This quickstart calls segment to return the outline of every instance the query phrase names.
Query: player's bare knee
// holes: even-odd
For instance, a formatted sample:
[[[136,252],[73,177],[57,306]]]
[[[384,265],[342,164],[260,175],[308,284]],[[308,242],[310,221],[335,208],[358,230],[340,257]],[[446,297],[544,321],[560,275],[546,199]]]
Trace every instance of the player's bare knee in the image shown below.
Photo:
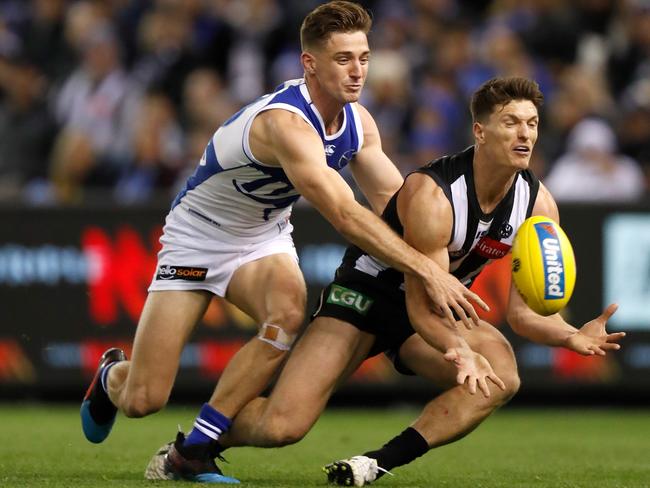
[[[507,401],[514,397],[519,390],[521,383],[520,377],[516,371],[512,372],[504,381],[506,384],[506,388],[505,393],[507,397]]]
[[[288,334],[295,335],[299,333],[304,323],[305,315],[304,306],[300,306],[293,304],[284,306],[272,311],[265,322],[274,324],[280,327]]]
[[[168,399],[168,395],[154,392],[150,389],[145,387],[139,388],[134,391],[130,391],[122,403],[121,408],[122,412],[129,418],[140,418],[154,413],[162,409],[166,404]]]
[[[513,398],[519,390],[521,382],[518,374],[516,370],[512,370],[512,371],[497,373],[504,383],[505,385],[505,391],[495,386],[490,389],[493,393],[494,400],[498,402],[499,406],[505,404]]]
[[[304,316],[303,311],[296,308],[290,309],[288,308],[279,313],[272,314],[267,322],[261,325],[258,335],[258,339],[271,345],[280,352],[286,352],[290,350],[299,332],[303,322]]]
[[[301,440],[306,434],[308,430],[307,428],[303,428],[299,423],[287,416],[272,416],[266,418],[265,429],[269,440],[273,446],[279,447],[293,444]]]

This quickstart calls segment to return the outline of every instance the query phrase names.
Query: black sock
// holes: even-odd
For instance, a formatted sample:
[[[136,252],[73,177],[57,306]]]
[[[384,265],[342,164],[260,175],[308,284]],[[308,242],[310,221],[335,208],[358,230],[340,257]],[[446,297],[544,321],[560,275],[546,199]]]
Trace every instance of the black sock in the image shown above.
[[[378,466],[389,471],[395,467],[401,466],[407,464],[426,453],[430,449],[428,444],[418,431],[413,428],[409,427],[400,434],[389,441],[380,449],[373,451],[367,452],[363,455],[377,460]],[[384,473],[380,471],[377,477],[381,477]]]

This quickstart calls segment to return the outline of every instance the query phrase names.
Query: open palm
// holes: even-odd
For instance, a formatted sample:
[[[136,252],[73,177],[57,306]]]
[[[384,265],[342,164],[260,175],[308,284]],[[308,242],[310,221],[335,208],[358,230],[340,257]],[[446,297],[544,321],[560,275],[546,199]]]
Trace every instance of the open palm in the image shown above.
[[[606,330],[606,324],[610,317],[615,313],[618,308],[617,304],[610,304],[598,317],[588,322],[579,330],[569,337],[567,344],[568,348],[583,355],[599,355],[604,356],[608,350],[617,350],[621,348],[618,342],[625,336],[625,332],[609,333]]]
[[[486,397],[490,397],[490,392],[487,381],[489,380],[502,390],[505,390],[505,385],[493,370],[488,360],[480,354],[475,352],[468,347],[457,347],[448,349],[444,355],[444,359],[454,364],[457,368],[457,382],[461,385],[466,384],[471,394],[475,394],[478,388]]]

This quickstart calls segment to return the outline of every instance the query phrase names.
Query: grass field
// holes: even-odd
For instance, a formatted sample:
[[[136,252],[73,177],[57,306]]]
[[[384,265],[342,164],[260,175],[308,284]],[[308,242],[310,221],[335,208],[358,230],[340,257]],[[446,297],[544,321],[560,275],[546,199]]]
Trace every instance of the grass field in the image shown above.
[[[558,488],[571,487],[614,487],[619,488],[650,487],[650,411],[608,410],[519,410],[506,408],[489,419],[472,434],[459,442],[433,451],[406,467],[396,470],[393,478],[386,476],[373,485],[379,487],[470,487],[475,488],[510,487]],[[97,445],[88,444],[81,434],[76,406],[0,405],[0,487],[118,487],[193,486],[188,483],[148,482],[143,479],[144,467],[155,450],[173,436],[177,423],[187,428],[194,416],[196,408],[170,408],[149,418],[134,420],[119,418],[113,433],[105,443]],[[299,444],[285,448],[268,450],[248,448],[228,451],[226,455],[230,462],[224,468],[225,473],[240,478],[245,488],[326,486],[325,477],[319,467],[334,459],[348,456],[379,445],[403,429],[416,414],[413,410],[390,409],[386,410],[333,410],[324,415],[310,434]]]

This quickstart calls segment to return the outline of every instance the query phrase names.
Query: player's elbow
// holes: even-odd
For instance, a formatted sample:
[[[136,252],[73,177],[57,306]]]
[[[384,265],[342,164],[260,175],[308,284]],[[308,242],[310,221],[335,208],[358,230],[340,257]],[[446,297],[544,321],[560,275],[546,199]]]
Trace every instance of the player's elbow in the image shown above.
[[[348,240],[353,240],[352,238],[359,227],[353,211],[345,206],[339,206],[339,207],[331,210],[329,220],[332,225],[336,230],[339,233]]]
[[[510,308],[507,312],[506,316],[506,320],[512,329],[516,334],[522,336],[526,336],[525,318],[525,314],[522,310],[515,308]]]

